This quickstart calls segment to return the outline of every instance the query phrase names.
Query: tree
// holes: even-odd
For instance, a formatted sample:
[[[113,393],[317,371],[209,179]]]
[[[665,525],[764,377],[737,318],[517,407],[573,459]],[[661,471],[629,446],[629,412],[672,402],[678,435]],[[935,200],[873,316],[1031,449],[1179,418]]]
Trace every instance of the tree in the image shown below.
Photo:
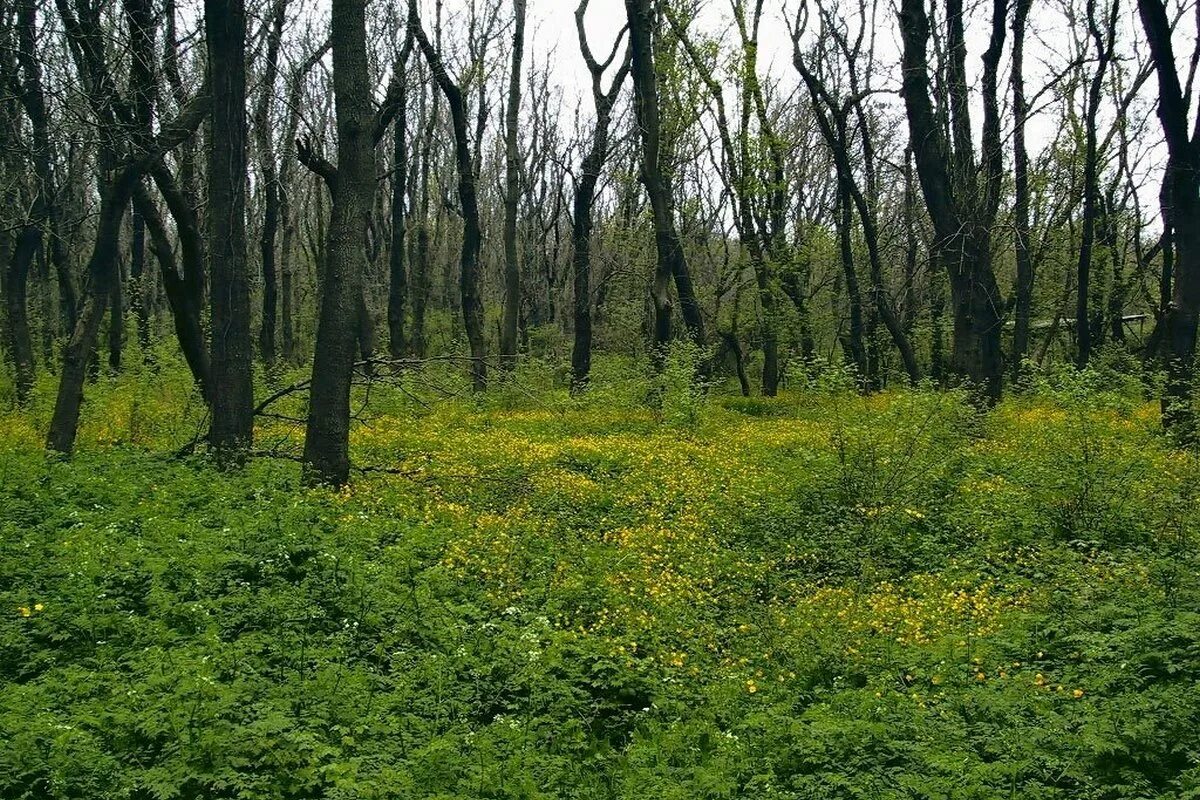
[[[205,24],[212,95],[212,128],[208,156],[208,224],[210,280],[212,398],[210,444],[221,458],[234,457],[251,447],[253,428],[252,356],[245,214],[247,159],[246,79],[245,69],[246,18],[244,0],[205,0]]]
[[[410,189],[408,119],[408,64],[414,42],[412,32],[406,27],[405,41],[395,65],[399,96],[393,143],[392,201],[391,213],[392,237],[389,258],[390,278],[388,300],[389,352],[394,360],[405,356],[408,350],[405,338],[405,315],[408,298],[408,211],[406,201]]]
[[[703,317],[674,218],[674,205],[669,180],[661,160],[662,130],[653,39],[657,21],[650,0],[625,0],[631,47],[631,68],[635,97],[634,105],[642,144],[641,177],[651,204],[657,256],[651,294],[654,309],[653,344],[658,354],[671,341],[673,304],[670,294],[670,285],[673,277],[680,302],[682,315],[689,334],[696,344],[703,345],[705,338]]]
[[[916,384],[922,377],[913,346],[885,288],[877,216],[875,148],[873,133],[864,104],[871,92],[869,87],[859,87],[858,66],[863,36],[850,43],[828,11],[818,2],[818,7],[822,20],[822,39],[831,39],[846,61],[850,95],[840,102],[832,93],[826,83],[808,64],[799,43],[804,24],[799,18],[792,30],[793,62],[809,91],[816,120],[835,163],[838,181],[841,215],[840,236],[848,288],[851,292],[852,318],[857,298],[857,281],[852,264],[849,237],[853,210],[857,211],[868,255],[874,311],[884,323],[901,357],[910,381]],[[864,178],[859,180],[852,159],[848,116],[853,111],[856,117]],[[864,358],[857,350],[862,344],[854,346],[856,361]],[[827,58],[832,55],[823,49],[817,56]],[[864,18],[860,24],[869,25],[871,21]],[[855,324],[852,319],[852,340]]]
[[[521,72],[524,47],[526,12],[526,0],[513,0],[513,28],[511,69],[505,117],[505,141],[504,242],[504,273],[505,295],[500,343],[501,365],[510,370],[515,366],[518,328],[521,302],[521,272],[517,249],[517,218],[521,187],[521,164],[519,148],[519,118],[521,102]]]
[[[365,235],[375,189],[375,116],[371,100],[365,17],[366,0],[334,0],[331,16],[331,34],[338,161],[335,174],[326,173],[333,199],[324,267],[323,292],[320,306],[303,461],[305,475],[310,482],[344,485],[349,476],[350,392],[355,360],[358,313],[362,295]]]
[[[1096,0],[1087,0],[1085,15],[1087,28],[1095,48],[1096,64],[1090,80],[1084,116],[1085,137],[1082,234],[1077,265],[1077,294],[1076,317],[1077,365],[1081,368],[1086,366],[1091,355],[1093,322],[1089,308],[1092,259],[1101,201],[1100,178],[1100,155],[1097,130],[1099,112],[1107,67],[1113,57],[1119,6],[1118,0],[1111,1],[1103,32],[1097,20]]]
[[[445,97],[450,110],[458,175],[458,195],[464,226],[460,262],[460,291],[463,314],[471,356],[471,372],[475,391],[486,389],[487,375],[487,347],[483,326],[483,307],[480,295],[479,260],[482,241],[482,231],[476,187],[477,182],[475,158],[472,154],[470,135],[468,131],[466,105],[462,87],[451,78],[440,54],[431,42],[422,27],[416,0],[409,0],[409,24],[438,85]]]
[[[972,135],[966,67],[965,17],[962,0],[947,0],[945,5],[946,51],[942,72],[945,81],[946,107],[936,113],[930,93],[928,46],[931,28],[924,0],[901,0],[899,15],[902,43],[903,93],[918,177],[935,233],[932,248],[949,279],[954,322],[951,368],[957,376],[970,382],[988,404],[1000,399],[1002,370],[1001,341],[1003,304],[992,262],[992,235],[999,207],[1003,177],[1003,153],[997,94],[997,74],[1006,36],[1006,0],[992,0],[989,45],[983,56],[982,95],[983,114],[981,164],[977,164]]]
[[[95,346],[103,316],[116,276],[120,233],[125,214],[140,178],[157,164],[164,155],[192,136],[210,109],[208,85],[180,108],[175,118],[161,123],[157,137],[150,137],[131,119],[128,102],[119,96],[102,46],[99,18],[91,7],[79,6],[79,15],[67,0],[56,0],[89,106],[101,135],[100,160],[103,174],[95,237],[87,266],[88,286],[72,335],[65,346],[57,396],[47,438],[47,448],[66,455],[72,451],[77,430],[87,366]],[[146,0],[126,0],[126,16],[136,8]],[[148,53],[133,53],[131,57],[151,60]]]
[[[607,91],[603,87],[603,75],[615,61],[620,51],[625,32],[618,36],[605,62],[599,62],[593,54],[586,35],[585,18],[590,0],[581,0],[575,12],[576,27],[581,54],[591,78],[591,90],[596,117],[591,142],[580,168],[580,177],[575,187],[572,227],[574,306],[574,340],[572,354],[572,388],[578,392],[586,386],[590,375],[592,348],[592,305],[591,242],[593,227],[593,209],[600,175],[609,154],[610,128],[613,108],[630,70],[630,52],[628,46]]]
[[[1013,24],[1013,44],[1011,78],[1014,125],[1013,136],[1014,164],[1014,228],[1016,271],[1014,294],[1014,323],[1012,359],[1013,375],[1018,376],[1028,350],[1034,276],[1030,247],[1031,230],[1030,213],[1029,156],[1026,141],[1028,113],[1024,79],[1024,54],[1027,24],[1033,0],[1015,0]]]
[[[1192,81],[1187,81],[1189,95],[1185,95],[1177,69],[1172,30],[1164,0],[1138,0],[1139,15],[1148,40],[1151,57],[1158,79],[1158,112],[1167,146],[1168,156],[1161,194],[1164,227],[1173,247],[1174,282],[1165,322],[1169,355],[1167,391],[1163,401],[1163,422],[1187,441],[1193,441],[1197,435],[1193,397],[1197,330],[1200,319],[1200,123],[1189,133],[1188,119]],[[1191,63],[1200,58],[1200,40],[1196,41]]]
[[[265,67],[260,94],[254,114],[254,127],[264,193],[263,216],[260,243],[260,254],[263,279],[262,316],[259,338],[259,346],[262,359],[270,368],[276,360],[276,335],[279,287],[276,265],[276,240],[280,224],[281,196],[279,174],[271,129],[271,123],[287,0],[275,0],[268,31]]]

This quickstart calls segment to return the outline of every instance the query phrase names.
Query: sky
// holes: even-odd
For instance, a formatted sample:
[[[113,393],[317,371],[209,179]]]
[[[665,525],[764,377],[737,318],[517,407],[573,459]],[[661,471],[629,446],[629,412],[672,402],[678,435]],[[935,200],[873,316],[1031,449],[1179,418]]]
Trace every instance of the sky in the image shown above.
[[[528,0],[526,63],[550,64],[551,74],[562,91],[561,113],[572,118],[579,108],[585,116],[591,113],[590,78],[579,52],[574,16],[578,0]],[[1070,0],[1034,0],[1026,47],[1026,94],[1036,97],[1038,90],[1072,58],[1072,41],[1086,37],[1086,30],[1074,31],[1063,11]],[[760,75],[769,82],[778,82],[783,94],[802,102],[807,95],[792,91],[800,82],[792,63],[788,24],[801,0],[766,0],[760,38]],[[1165,155],[1152,106],[1157,87],[1153,79],[1146,84],[1134,114],[1150,121],[1136,144],[1141,149],[1139,174],[1143,183],[1142,206],[1153,205]],[[864,0],[875,5],[877,70],[874,87],[897,90],[901,50],[894,0]],[[591,49],[600,58],[606,56],[626,20],[624,0],[591,0],[585,18]],[[969,79],[977,83],[989,28],[990,3],[985,0],[967,0],[972,11],[967,29]],[[733,26],[729,0],[706,0],[699,14],[688,25],[694,30],[720,37],[732,48],[738,34]],[[1035,158],[1060,131],[1060,111],[1043,103],[1031,119],[1027,131],[1029,149]],[[1144,51],[1134,0],[1119,0],[1121,13],[1118,41],[1124,63],[1133,63],[1137,47]],[[463,36],[462,20],[472,0],[442,0],[447,37]],[[1001,70],[1002,119],[1008,137],[1012,121],[1008,77],[1011,36],[1007,39]],[[309,12],[327,15],[329,0],[292,0]],[[1177,33],[1177,45],[1182,60],[1190,52],[1195,30]],[[982,117],[978,92],[973,92],[972,118],[978,142]],[[432,30],[432,0],[421,0],[426,30]],[[387,0],[373,0],[367,14],[381,15],[388,6]],[[898,119],[904,118],[898,94],[889,95]],[[840,9],[858,7],[857,0],[829,2]],[[504,35],[493,56],[503,59],[508,39]],[[1112,113],[1101,114],[1101,136],[1112,119]],[[376,15],[376,30],[387,29],[389,24]],[[510,0],[499,0],[504,14]],[[1190,14],[1184,23],[1191,26]]]

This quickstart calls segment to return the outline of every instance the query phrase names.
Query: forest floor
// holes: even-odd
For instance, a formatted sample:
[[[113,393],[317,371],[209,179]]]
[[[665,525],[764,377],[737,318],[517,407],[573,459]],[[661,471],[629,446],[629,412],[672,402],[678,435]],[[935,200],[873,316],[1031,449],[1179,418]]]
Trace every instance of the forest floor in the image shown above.
[[[53,386],[43,385],[33,411],[0,415],[0,798],[1180,798],[1200,796],[1200,463],[1160,434],[1156,407],[1099,379],[1036,389],[982,416],[954,393],[894,390],[864,398],[833,385],[763,401],[663,386],[657,411],[646,407],[646,381],[601,375],[582,400],[534,381],[476,397],[437,398],[426,379],[375,391],[352,438],[355,464],[372,467],[342,492],[301,489],[295,462],[266,456],[231,474],[177,451],[202,428],[201,410],[181,370],[123,376],[90,387],[79,451],[69,463],[48,458],[40,447]],[[279,456],[293,451],[295,426],[265,418],[257,442]],[[291,397],[274,409],[284,418],[301,412]]]

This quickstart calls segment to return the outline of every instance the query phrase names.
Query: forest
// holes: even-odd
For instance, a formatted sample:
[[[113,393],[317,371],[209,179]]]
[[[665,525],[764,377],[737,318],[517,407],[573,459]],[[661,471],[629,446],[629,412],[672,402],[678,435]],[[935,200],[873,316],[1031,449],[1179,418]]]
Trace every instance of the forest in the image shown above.
[[[360,800],[1159,799],[1200,798],[1200,34],[1198,0],[140,0],[0,0],[0,800]]]

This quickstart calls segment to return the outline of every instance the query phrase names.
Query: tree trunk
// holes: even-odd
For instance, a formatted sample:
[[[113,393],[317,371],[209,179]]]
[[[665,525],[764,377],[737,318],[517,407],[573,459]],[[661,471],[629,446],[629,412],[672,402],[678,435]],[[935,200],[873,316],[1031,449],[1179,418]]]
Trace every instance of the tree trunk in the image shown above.
[[[134,205],[143,219],[150,237],[150,246],[159,264],[177,338],[181,351],[206,402],[211,405],[211,368],[201,315],[202,297],[198,287],[185,276],[181,278],[177,266],[173,248],[164,223],[147,190],[139,184],[134,192]]]
[[[31,265],[41,243],[41,231],[35,224],[26,224],[20,231],[10,257],[5,283],[8,336],[15,372],[18,405],[24,406],[28,402],[35,378],[35,358],[28,319],[28,278]]]
[[[363,302],[364,238],[375,190],[374,126],[366,35],[366,0],[334,0],[331,17],[331,37],[334,66],[333,74],[338,142],[338,164],[326,253],[324,291],[321,301],[303,462],[307,481],[343,485],[349,478],[350,395],[360,306]]]
[[[946,78],[950,114],[949,135],[933,108],[930,96],[927,44],[931,33],[924,0],[902,0],[899,13],[903,52],[903,93],[918,176],[936,237],[934,249],[949,277],[954,324],[951,368],[959,379],[969,382],[983,403],[994,404],[1000,397],[1002,382],[1001,336],[1003,304],[992,263],[991,234],[998,208],[1003,174],[1003,155],[997,94],[997,74],[1006,32],[1007,0],[993,0],[989,47],[983,56],[982,95],[983,110],[982,163],[977,165],[972,139],[965,57],[964,12],[962,0],[948,0],[946,8],[947,30]]]
[[[1089,32],[1096,47],[1096,67],[1089,86],[1084,122],[1085,126],[1084,189],[1081,243],[1077,266],[1077,296],[1076,313],[1077,367],[1086,367],[1091,355],[1093,335],[1093,323],[1090,305],[1092,260],[1100,198],[1097,128],[1097,118],[1102,95],[1104,78],[1111,51],[1096,21],[1096,0],[1087,0],[1086,19]],[[1113,0],[1112,8],[1114,24],[1118,0]]]
[[[130,169],[118,175],[105,189],[102,198],[95,239],[88,267],[89,283],[84,303],[71,336],[64,350],[57,397],[47,439],[47,449],[69,455],[74,447],[87,369],[94,349],[117,269],[120,229],[137,178]]]
[[[663,169],[659,98],[653,45],[654,13],[650,0],[625,0],[631,46],[631,70],[635,91],[634,105],[642,142],[641,177],[651,203],[657,256],[656,267],[651,287],[651,298],[654,309],[653,344],[657,351],[656,359],[661,364],[662,351],[671,339],[673,305],[670,294],[670,283],[674,279],[685,324],[693,341],[702,346],[705,339],[703,320],[675,223],[669,183]]]
[[[479,285],[479,259],[482,241],[482,234],[476,188],[475,162],[471,151],[463,91],[450,77],[440,56],[422,29],[416,0],[409,0],[409,23],[438,84],[446,98],[450,110],[455,142],[455,153],[458,175],[458,192],[464,227],[460,263],[460,293],[463,317],[470,349],[472,382],[475,391],[484,391],[487,383],[487,347],[484,329],[483,309]]]
[[[1014,159],[1014,228],[1016,268],[1012,365],[1012,374],[1015,381],[1020,374],[1023,361],[1028,353],[1034,274],[1030,245],[1031,229],[1030,214],[1029,160],[1025,133],[1028,111],[1024,83],[1024,44],[1027,21],[1033,0],[1016,0],[1013,24],[1012,84],[1014,125],[1013,137]]]
[[[287,0],[276,0],[268,36],[265,68],[260,97],[253,117],[264,193],[264,214],[260,242],[260,252],[263,281],[262,316],[259,337],[259,348],[262,359],[269,368],[273,366],[276,358],[276,338],[278,295],[278,279],[276,263],[276,240],[280,222],[280,190],[278,170],[270,127],[278,64]]]
[[[849,331],[844,344],[850,359],[857,369],[859,378],[865,380],[868,376],[867,354],[864,338],[864,321],[861,294],[854,261],[851,235],[853,222],[853,212],[848,190],[843,179],[838,179],[838,222],[837,229],[840,256],[849,304]]]
[[[517,217],[520,189],[519,119],[521,99],[521,69],[524,46],[526,7],[525,0],[513,0],[514,17],[511,68],[505,120],[505,162],[506,168],[504,202],[504,229],[503,233],[504,255],[505,298],[500,341],[501,365],[510,372],[515,366],[517,352],[521,294],[521,273],[517,249]]]
[[[246,79],[245,69],[246,18],[244,0],[205,0],[205,24],[213,97],[208,166],[208,217],[211,294],[211,360],[213,396],[210,442],[220,458],[236,462],[252,444],[253,422],[252,356],[245,219],[247,160]]]
[[[600,63],[593,55],[588,43],[584,19],[590,0],[582,0],[574,13],[581,53],[591,76],[593,100],[596,116],[591,146],[581,165],[581,176],[575,190],[572,225],[572,252],[574,300],[573,309],[574,337],[572,356],[572,392],[583,391],[589,381],[592,355],[591,242],[595,197],[601,171],[608,154],[612,110],[630,69],[630,56],[628,48],[607,92],[602,89],[603,74],[617,57],[616,45],[606,62]]]
[[[1193,392],[1198,318],[1200,314],[1200,131],[1189,132],[1189,97],[1185,97],[1178,73],[1172,39],[1172,28],[1163,0],[1138,0],[1138,8],[1159,82],[1159,114],[1169,154],[1161,196],[1165,231],[1174,236],[1165,239],[1162,290],[1164,294],[1170,287],[1172,265],[1174,270],[1174,285],[1170,295],[1171,301],[1164,320],[1169,348],[1168,383],[1162,403],[1164,426],[1173,430],[1185,441],[1193,442],[1197,435]],[[1173,244],[1173,259],[1168,259],[1168,244]]]
[[[389,271],[390,275],[388,301],[389,353],[394,360],[402,358],[409,352],[405,338],[405,318],[409,295],[408,268],[408,242],[407,233],[409,215],[406,206],[410,186],[409,173],[409,161],[407,65],[413,44],[413,34],[408,30],[404,46],[395,66],[398,87],[397,114],[394,133],[391,215],[391,240],[389,256]]]

